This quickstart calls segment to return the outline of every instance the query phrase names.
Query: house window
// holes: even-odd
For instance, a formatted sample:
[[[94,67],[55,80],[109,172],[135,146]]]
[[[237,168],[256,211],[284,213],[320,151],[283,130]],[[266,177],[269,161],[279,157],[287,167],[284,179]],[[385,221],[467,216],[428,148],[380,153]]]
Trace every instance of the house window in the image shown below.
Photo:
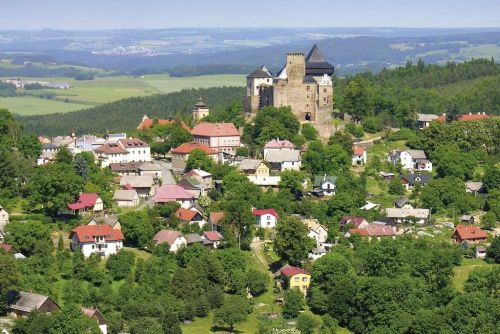
[[[95,245],[92,245],[92,249],[95,249]]]
[[[295,282],[299,282],[300,280],[300,278],[299,277],[295,277],[294,280]]]
[[[303,277],[302,280],[303,282],[307,282],[307,277]]]

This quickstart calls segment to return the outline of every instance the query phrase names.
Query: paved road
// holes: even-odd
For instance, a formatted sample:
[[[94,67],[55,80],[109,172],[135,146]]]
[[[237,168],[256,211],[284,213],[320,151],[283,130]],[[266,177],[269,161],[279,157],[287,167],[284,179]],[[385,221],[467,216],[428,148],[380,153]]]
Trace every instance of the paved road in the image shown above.
[[[160,166],[162,175],[162,184],[176,184],[175,180],[172,174],[172,167],[171,163],[169,163],[159,160],[155,160],[154,163]]]

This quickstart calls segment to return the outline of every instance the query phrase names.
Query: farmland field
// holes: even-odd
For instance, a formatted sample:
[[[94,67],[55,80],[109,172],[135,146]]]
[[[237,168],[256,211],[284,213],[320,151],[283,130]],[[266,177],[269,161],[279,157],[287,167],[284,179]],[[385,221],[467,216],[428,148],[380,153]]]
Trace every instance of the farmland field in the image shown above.
[[[149,75],[142,77],[115,76],[107,77],[101,77],[94,80],[78,81],[71,78],[60,77],[50,78],[24,78],[28,80],[35,80],[57,82],[67,82],[73,87],[67,90],[50,89],[28,90],[22,92],[30,95],[11,97],[0,97],[0,108],[5,108],[16,114],[23,115],[35,115],[73,111],[94,106],[105,103],[131,97],[173,92],[193,88],[204,88],[220,86],[245,86],[245,75],[216,75],[176,78],[165,75]],[[51,95],[51,99],[43,99],[39,97],[47,94]]]

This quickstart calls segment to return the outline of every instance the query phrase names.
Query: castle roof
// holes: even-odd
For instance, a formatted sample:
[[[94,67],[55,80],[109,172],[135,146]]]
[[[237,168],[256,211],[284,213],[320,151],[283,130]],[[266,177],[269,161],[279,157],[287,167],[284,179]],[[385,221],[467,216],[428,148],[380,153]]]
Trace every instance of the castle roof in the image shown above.
[[[253,72],[246,77],[250,78],[272,78],[272,76],[265,66],[263,65],[258,69]]]
[[[322,53],[316,43],[312,48],[308,54],[305,59],[306,67],[306,75],[322,75],[326,74],[331,76],[334,72],[334,67],[326,59]]]
[[[206,105],[201,97],[197,100],[197,103],[195,105],[196,108],[205,108],[206,106]]]

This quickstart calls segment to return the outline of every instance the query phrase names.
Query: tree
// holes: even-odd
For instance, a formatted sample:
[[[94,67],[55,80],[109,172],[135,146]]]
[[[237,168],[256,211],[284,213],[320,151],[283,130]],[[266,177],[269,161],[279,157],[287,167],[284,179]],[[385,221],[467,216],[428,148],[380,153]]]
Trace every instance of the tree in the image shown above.
[[[406,189],[402,183],[400,178],[398,177],[393,177],[389,184],[388,191],[390,194],[395,195],[404,195],[406,191]]]
[[[98,324],[95,320],[83,315],[79,306],[71,304],[64,306],[61,310],[53,315],[53,320],[52,327],[49,332],[49,334],[79,334],[83,333],[94,334],[98,334],[102,333],[99,328]]]
[[[186,168],[190,170],[195,169],[210,170],[212,167],[214,163],[212,159],[203,151],[199,149],[194,149],[189,155],[189,157],[186,163]]]
[[[493,231],[496,226],[496,215],[492,212],[491,211],[486,213],[481,217],[481,222],[482,228],[488,230]]]
[[[6,310],[7,306],[7,295],[10,290],[16,287],[18,283],[20,277],[17,265],[15,260],[13,256],[4,252],[0,249],[0,314],[4,314]]]
[[[316,329],[321,325],[321,321],[318,317],[311,313],[302,313],[298,316],[297,321],[297,329],[299,329],[301,333],[302,334],[312,334],[316,333]]]
[[[106,268],[110,271],[112,276],[114,280],[119,280],[127,277],[132,274],[135,263],[135,253],[128,251],[122,249],[118,253],[110,255],[106,263]]]
[[[500,168],[495,166],[490,166],[492,167],[487,168],[483,178],[483,183],[485,190],[489,192],[490,191],[496,189],[500,189]]]
[[[88,180],[89,176],[89,166],[87,161],[83,155],[79,154],[77,154],[74,159],[74,165],[75,173],[79,176],[85,180]]]
[[[260,295],[266,291],[269,282],[269,278],[267,273],[259,271],[255,269],[251,268],[246,273],[247,285],[250,293],[254,296]]]
[[[356,121],[360,121],[365,117],[370,115],[371,111],[368,81],[360,77],[358,77],[353,80],[349,82],[344,91],[341,107],[342,111],[352,116]]]
[[[473,269],[470,273],[464,285],[464,291],[469,292],[480,292],[487,296],[495,298],[500,298],[500,267],[496,266],[490,266],[488,267],[478,267]]]
[[[132,245],[138,247],[144,247],[148,245],[156,232],[152,221],[145,211],[136,211],[127,213],[120,216],[120,221],[125,238],[127,244]]]
[[[311,124],[307,123],[306,123],[302,125],[302,126],[301,132],[305,139],[309,141],[316,140],[318,136],[318,132]]]
[[[307,235],[309,231],[306,225],[302,223],[299,219],[292,217],[285,217],[279,221],[276,230],[276,236],[274,242],[274,249],[282,261],[292,264],[300,264],[301,261],[306,258],[308,253],[314,246],[314,240]]]
[[[214,325],[222,327],[228,326],[231,332],[234,330],[234,325],[243,321],[246,319],[249,312],[249,306],[248,302],[245,297],[240,296],[236,295],[226,295],[223,303],[221,307],[214,312],[214,317],[213,319]]]
[[[28,198],[31,211],[43,211],[51,216],[55,216],[60,210],[65,209],[67,204],[72,202],[76,199],[78,195],[83,189],[84,182],[82,178],[77,175],[72,168],[68,168],[68,165],[55,163],[41,166],[36,169],[33,179],[30,185],[30,194]]]
[[[305,302],[303,293],[298,289],[292,288],[285,291],[284,295],[284,299],[283,316],[286,318],[293,318],[297,317],[304,306]]]
[[[37,244],[43,243],[52,245],[50,229],[45,225],[38,221],[30,221],[26,222],[18,221],[13,221],[5,226],[5,230],[7,234],[6,237],[6,242],[13,245],[18,251],[28,256],[34,254]]]
[[[496,263],[500,263],[500,237],[498,236],[496,236],[493,240],[491,244],[487,249],[487,258],[493,259],[495,262]]]
[[[55,157],[57,163],[70,164],[73,162],[73,157],[71,153],[67,147],[65,146],[61,146]]]
[[[460,151],[456,145],[452,144],[441,144],[433,151],[431,156],[437,172],[440,177],[452,176],[463,180],[470,179],[477,164],[476,160],[471,153]]]
[[[293,199],[300,199],[302,195],[303,188],[304,176],[301,172],[293,171],[285,171],[281,173],[281,179],[279,183],[279,191],[287,194],[291,195]]]

